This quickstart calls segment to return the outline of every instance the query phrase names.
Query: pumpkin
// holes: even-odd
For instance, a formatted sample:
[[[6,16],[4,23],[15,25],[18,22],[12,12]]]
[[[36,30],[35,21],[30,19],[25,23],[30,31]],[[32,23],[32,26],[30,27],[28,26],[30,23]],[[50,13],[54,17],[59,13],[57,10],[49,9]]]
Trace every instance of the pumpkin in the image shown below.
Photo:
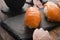
[[[33,33],[33,40],[52,40],[52,38],[47,30],[45,30],[42,28],[38,29],[35,29]]]
[[[37,7],[30,7],[26,10],[24,22],[25,26],[29,27],[30,28],[37,28],[39,25],[41,21],[41,16],[40,12]]]
[[[47,16],[48,21],[55,22],[60,22],[60,9],[59,8],[55,3],[51,2],[46,2],[48,3],[44,4],[44,11],[46,18]]]

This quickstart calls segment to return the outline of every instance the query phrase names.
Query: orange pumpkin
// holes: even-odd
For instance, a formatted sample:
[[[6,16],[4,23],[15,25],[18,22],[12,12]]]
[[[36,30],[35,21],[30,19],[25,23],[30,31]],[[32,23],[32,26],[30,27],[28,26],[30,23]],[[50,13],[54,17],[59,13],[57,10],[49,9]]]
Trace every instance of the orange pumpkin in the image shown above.
[[[48,20],[52,22],[60,22],[60,9],[59,8],[55,3],[51,2],[47,2],[44,6],[44,12]]]
[[[29,7],[26,11],[25,16],[24,23],[27,27],[32,28],[37,28],[39,25],[41,21],[41,16],[40,12],[37,7]]]

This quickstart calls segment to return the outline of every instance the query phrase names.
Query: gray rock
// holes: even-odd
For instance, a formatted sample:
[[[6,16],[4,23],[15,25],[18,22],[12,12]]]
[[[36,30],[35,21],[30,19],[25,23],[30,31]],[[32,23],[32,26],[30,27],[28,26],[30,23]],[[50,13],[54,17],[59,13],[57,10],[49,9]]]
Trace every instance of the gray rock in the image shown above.
[[[7,19],[8,17],[8,16],[4,14],[0,11],[0,22]]]

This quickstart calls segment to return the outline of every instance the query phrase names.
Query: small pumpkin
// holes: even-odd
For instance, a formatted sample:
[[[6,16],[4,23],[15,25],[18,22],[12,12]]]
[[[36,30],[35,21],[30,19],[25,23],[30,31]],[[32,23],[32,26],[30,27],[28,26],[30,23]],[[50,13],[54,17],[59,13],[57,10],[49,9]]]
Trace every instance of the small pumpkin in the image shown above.
[[[52,40],[52,38],[47,30],[45,30],[42,28],[38,29],[35,29],[33,33],[33,40]]]
[[[59,8],[55,3],[51,2],[46,2],[48,3],[44,4],[44,11],[46,18],[47,16],[48,21],[55,22],[60,22],[60,9]]]
[[[41,21],[41,14],[37,7],[29,7],[26,11],[25,16],[24,23],[27,27],[32,28],[37,28],[39,25]]]

